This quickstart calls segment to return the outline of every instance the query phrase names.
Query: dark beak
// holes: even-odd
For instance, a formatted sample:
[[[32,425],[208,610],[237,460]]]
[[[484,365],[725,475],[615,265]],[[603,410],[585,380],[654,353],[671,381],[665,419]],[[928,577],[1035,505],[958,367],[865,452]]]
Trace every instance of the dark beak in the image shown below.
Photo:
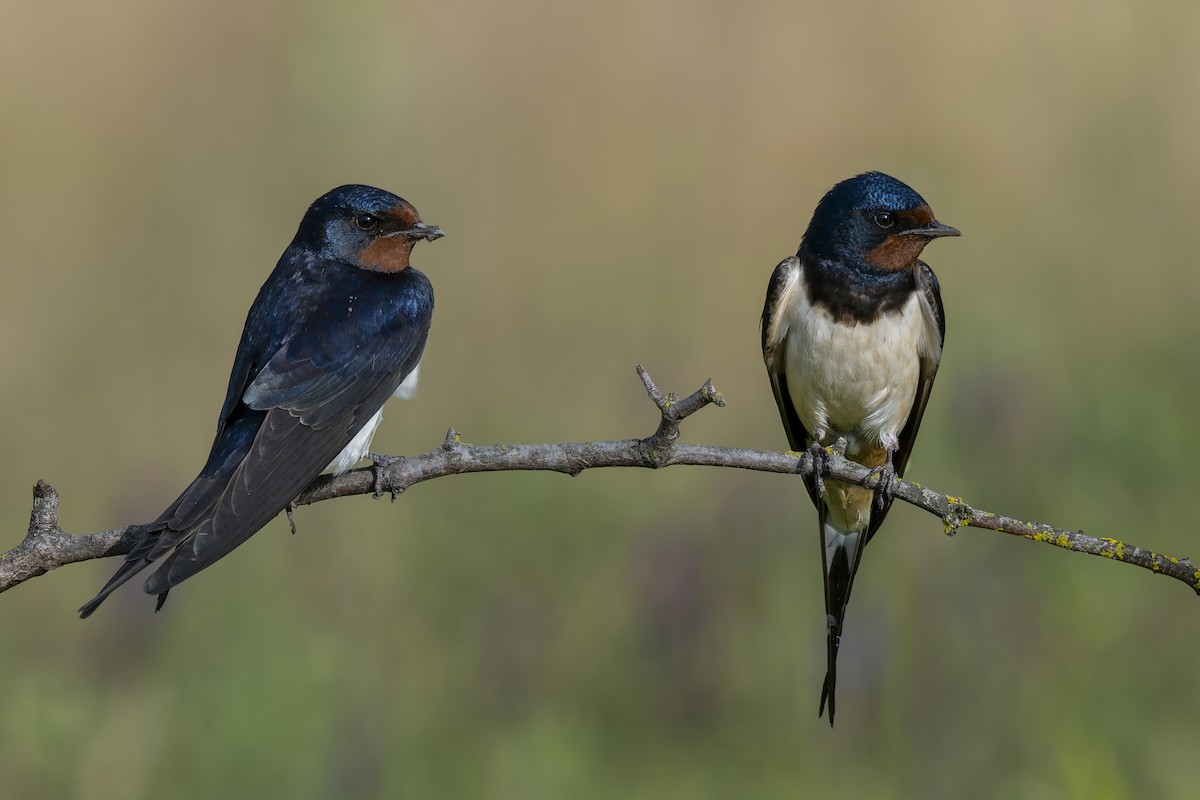
[[[903,232],[906,234],[919,235],[931,239],[949,236],[962,236],[961,232],[957,229],[939,222],[935,220],[924,227],[912,229]]]
[[[414,239],[423,239],[427,241],[433,241],[444,236],[444,232],[438,226],[432,226],[422,222],[418,222],[410,228],[399,233],[402,235]]]

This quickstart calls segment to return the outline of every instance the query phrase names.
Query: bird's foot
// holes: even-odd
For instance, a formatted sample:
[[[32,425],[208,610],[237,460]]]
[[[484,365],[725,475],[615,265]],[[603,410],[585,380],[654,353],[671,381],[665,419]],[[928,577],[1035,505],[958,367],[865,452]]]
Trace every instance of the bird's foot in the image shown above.
[[[876,481],[873,491],[876,507],[881,510],[892,502],[897,481],[896,472],[889,453],[889,459],[883,464],[873,469],[868,474],[868,478],[875,477]]]
[[[372,461],[372,468],[374,477],[373,488],[373,495],[376,500],[380,499],[384,491],[383,484],[383,474],[385,470],[398,463],[404,461],[404,457],[381,455],[367,452],[366,457]],[[388,490],[391,495],[392,502],[396,501],[397,493],[395,487],[389,486]]]
[[[811,463],[811,480],[814,486],[818,497],[823,495],[825,490],[823,476],[828,470],[829,454],[825,447],[821,445],[819,441],[814,441],[804,453]]]
[[[294,501],[288,504],[285,508],[285,512],[289,523],[292,535],[296,535],[297,531],[293,513],[296,507],[297,507]]]

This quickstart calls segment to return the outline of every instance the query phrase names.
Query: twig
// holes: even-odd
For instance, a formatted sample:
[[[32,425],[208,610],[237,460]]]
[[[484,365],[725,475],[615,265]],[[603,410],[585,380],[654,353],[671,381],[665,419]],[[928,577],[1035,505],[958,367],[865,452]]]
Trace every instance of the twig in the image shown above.
[[[810,474],[813,461],[798,454],[677,443],[681,421],[710,403],[723,407],[725,400],[708,380],[698,391],[683,399],[661,392],[640,364],[636,369],[661,416],[656,432],[648,438],[594,442],[479,446],[463,443],[458,432],[451,428],[440,447],[423,454],[395,460],[382,470],[378,489],[397,495],[418,483],[449,475],[479,472],[527,470],[553,471],[575,476],[587,469],[606,467],[636,467],[657,469],[677,465],[724,467],[776,473]],[[1003,532],[1077,552],[1101,556],[1175,578],[1200,593],[1200,572],[1186,559],[1178,559],[1108,538],[1101,538],[975,509],[955,496],[943,495],[912,481],[897,480],[893,496],[925,510],[942,520],[945,533],[952,535],[964,526]],[[34,486],[34,500],[29,529],[22,543],[0,557],[0,592],[65,564],[128,553],[136,537],[125,528],[70,536],[58,524],[58,496],[53,487],[41,480]],[[376,493],[376,471],[365,467],[336,476],[321,475],[295,500],[295,507],[339,497]],[[842,457],[830,448],[823,477],[870,487],[876,479],[868,468]]]

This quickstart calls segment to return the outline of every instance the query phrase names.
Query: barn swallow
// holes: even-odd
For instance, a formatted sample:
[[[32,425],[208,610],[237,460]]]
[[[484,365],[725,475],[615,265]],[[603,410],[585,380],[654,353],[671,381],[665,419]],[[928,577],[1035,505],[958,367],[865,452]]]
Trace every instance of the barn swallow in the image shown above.
[[[830,725],[835,713],[836,659],[847,604],[863,550],[882,523],[890,507],[895,477],[903,476],[941,358],[946,327],[937,276],[919,257],[924,247],[935,238],[960,235],[959,231],[936,220],[930,206],[909,186],[883,173],[869,172],[838,183],[819,202],[795,256],[782,261],[772,273],[762,318],[763,356],[791,450],[805,453],[815,468],[805,486],[818,511],[827,623],[827,671],[820,700],[819,717],[828,701]],[[871,468],[878,478],[873,490],[821,478],[825,448],[842,440],[846,457]]]
[[[439,228],[425,224],[412,204],[393,194],[370,186],[348,185],[331,190],[308,207],[296,234],[251,305],[237,351],[210,455],[199,475],[154,522],[136,527],[139,538],[111,580],[79,612],[87,618],[112,591],[159,559],[164,560],[145,582],[145,592],[158,596],[157,611],[171,588],[228,554],[286,508],[323,469],[343,472],[366,455],[388,398],[412,396],[435,305],[427,276],[410,266],[410,253],[418,240],[432,241],[444,235]]]

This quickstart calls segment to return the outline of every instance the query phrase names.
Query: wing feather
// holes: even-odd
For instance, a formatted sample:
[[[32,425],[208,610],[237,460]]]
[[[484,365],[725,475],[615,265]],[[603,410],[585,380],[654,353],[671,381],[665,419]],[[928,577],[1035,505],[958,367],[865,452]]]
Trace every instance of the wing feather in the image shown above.
[[[779,263],[773,272],[770,280],[762,317],[762,345],[764,359],[783,426],[792,451],[802,452],[811,445],[811,436],[798,416],[788,385],[785,368],[787,336],[789,332],[787,312],[795,292],[802,291],[800,284],[800,260],[796,257],[790,257]],[[805,485],[814,503],[819,505],[815,482],[806,480]]]
[[[295,340],[276,352],[247,389],[243,399],[249,408],[266,413],[246,455],[212,501],[199,525],[187,524],[195,533],[188,545],[182,548],[147,581],[146,591],[159,594],[208,566],[234,549],[274,517],[322,471],[382,406],[419,361],[426,341],[427,325],[408,325],[408,329],[388,336],[389,347],[363,347],[357,336],[347,340],[351,346],[316,357],[304,351],[304,340]],[[159,554],[171,545],[160,541]]]

